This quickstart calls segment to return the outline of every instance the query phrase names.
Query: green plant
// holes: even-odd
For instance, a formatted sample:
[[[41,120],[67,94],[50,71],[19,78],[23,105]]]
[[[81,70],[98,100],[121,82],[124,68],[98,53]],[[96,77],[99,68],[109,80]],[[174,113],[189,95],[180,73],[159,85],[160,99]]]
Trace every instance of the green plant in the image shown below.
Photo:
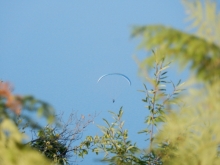
[[[104,157],[102,161],[108,162],[111,165],[161,165],[162,163],[160,156],[155,153],[152,146],[154,137],[156,130],[155,130],[159,123],[163,122],[163,114],[168,112],[167,106],[169,107],[171,103],[174,103],[177,99],[178,94],[183,90],[182,87],[183,83],[179,81],[176,86],[172,81],[166,81],[167,75],[166,77],[167,72],[166,69],[169,68],[170,63],[165,63],[165,57],[153,52],[153,56],[155,60],[154,73],[153,72],[154,77],[152,79],[148,74],[146,77],[148,81],[152,86],[152,89],[148,89],[146,84],[144,84],[144,90],[139,90],[145,93],[145,97],[142,101],[146,104],[146,107],[149,111],[149,115],[146,116],[145,123],[147,124],[147,128],[138,133],[146,133],[147,138],[149,135],[150,145],[145,147],[150,149],[148,150],[144,150],[137,147],[136,144],[131,142],[128,138],[128,130],[123,128],[125,123],[122,120],[123,111],[121,106],[118,114],[110,111],[113,117],[114,121],[110,124],[110,122],[105,119],[103,119],[106,125],[107,126],[98,126],[102,132],[102,136],[87,136],[86,140],[81,143],[81,147],[83,152],[79,152],[80,156],[83,156],[88,153],[89,149],[90,149],[97,154],[103,152],[105,153]],[[169,94],[167,94],[166,89],[166,84],[172,84],[174,90]]]
[[[103,133],[102,137],[97,135],[93,137],[91,136],[87,136],[86,141],[82,142],[82,147],[84,147],[87,149],[92,148],[92,151],[98,154],[102,152],[106,153],[102,161],[111,163],[109,164],[112,165],[116,165],[114,164],[121,165],[129,164],[132,165],[142,161],[135,155],[140,152],[135,143],[133,145],[132,143],[128,138],[128,130],[127,130],[123,128],[124,124],[124,121],[122,121],[122,117],[123,113],[122,107],[121,107],[118,114],[117,114],[113,112],[109,111],[111,113],[114,120],[111,124],[105,119],[103,119],[106,124],[106,126],[98,126],[102,132]]]
[[[93,116],[89,115],[88,118],[83,115],[80,116],[82,117],[77,117],[77,113],[76,112],[70,114],[69,119],[65,122],[62,118],[62,114],[56,116],[59,122],[54,124],[53,125],[49,124],[43,128],[37,131],[36,130],[32,130],[32,139],[28,144],[33,148],[39,151],[40,152],[55,163],[55,164],[64,165],[77,163],[76,159],[73,158],[77,158],[77,155],[81,156],[79,153],[84,151],[80,148],[80,145],[74,144],[81,139],[82,135],[82,134],[88,125],[93,122],[95,116]]]
[[[212,82],[219,81],[220,77],[220,29],[219,31],[220,23],[220,15],[219,8],[217,8],[217,1],[207,0],[182,0],[188,15],[188,21],[190,21],[190,28],[193,28],[193,33],[189,33],[176,29],[162,25],[158,25],[136,26],[133,29],[132,36],[142,38],[142,42],[140,44],[138,48],[148,50],[157,49],[166,54],[168,59],[177,60],[182,67],[189,66],[191,69],[194,76],[198,78],[204,82]],[[152,67],[153,58],[148,57],[141,61],[140,67],[145,71],[145,67]]]
[[[145,71],[146,76],[145,77],[152,87],[152,89],[148,89],[146,85],[144,83],[144,90],[138,90],[141,92],[145,93],[145,99],[141,100],[147,104],[146,107],[149,111],[149,115],[146,117],[145,122],[147,124],[147,128],[142,131],[138,132],[141,133],[145,133],[150,134],[150,149],[152,143],[154,134],[154,130],[158,123],[163,122],[163,114],[167,112],[168,111],[166,107],[166,106],[170,106],[170,102],[174,103],[174,99],[176,99],[178,94],[182,91],[183,91],[182,86],[185,83],[181,83],[181,79],[176,85],[171,81],[167,81],[167,73],[166,69],[170,67],[170,62],[166,63],[165,62],[165,57],[160,55],[153,52],[155,62],[153,78],[150,78],[148,74]],[[173,89],[172,93],[168,94],[166,90],[166,85],[168,84],[172,84]]]
[[[20,114],[22,108],[22,104],[21,102],[22,98],[18,96],[13,94],[11,91],[10,85],[9,84],[4,82],[0,82],[0,115],[1,113],[0,122],[0,148],[1,146],[0,155],[0,164],[7,165],[38,165],[40,164],[45,165],[49,165],[50,161],[48,160],[39,153],[30,147],[23,144],[24,140],[26,140],[26,138],[25,134],[20,132],[16,124],[16,116]]]
[[[219,128],[220,122],[219,118],[220,114],[220,106],[219,102],[220,96],[220,90],[219,85],[215,84],[216,85],[209,85],[199,91],[195,91],[190,95],[191,101],[187,102],[189,106],[185,107],[178,111],[174,111],[168,114],[164,115],[165,122],[159,131],[155,138],[153,145],[154,151],[162,158],[164,165],[199,165],[197,164],[204,165],[216,165],[220,164],[219,149],[219,141],[220,137]]]

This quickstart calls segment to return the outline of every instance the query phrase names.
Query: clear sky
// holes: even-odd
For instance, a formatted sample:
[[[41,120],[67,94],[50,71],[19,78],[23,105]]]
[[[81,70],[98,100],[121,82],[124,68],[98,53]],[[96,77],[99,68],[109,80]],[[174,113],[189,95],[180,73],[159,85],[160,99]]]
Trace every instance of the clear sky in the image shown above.
[[[179,0],[171,0],[163,1],[159,0],[119,1],[96,0],[84,1],[68,0],[64,1],[52,0],[43,0],[33,1],[29,0],[15,1],[9,0],[0,2],[0,79],[11,82],[15,88],[15,93],[22,94],[31,94],[38,98],[46,101],[53,105],[58,112],[65,111],[66,118],[73,111],[78,111],[78,114],[93,114],[96,112],[101,112],[99,116],[95,119],[95,123],[87,129],[84,135],[94,135],[99,132],[95,124],[102,124],[102,118],[112,119],[106,111],[111,110],[117,112],[122,105],[124,108],[126,124],[125,127],[129,128],[129,134],[131,139],[142,147],[147,146],[147,142],[144,142],[144,135],[137,136],[137,132],[144,128],[143,122],[147,112],[141,100],[143,95],[136,90],[142,89],[142,82],[137,73],[138,69],[132,57],[134,54],[143,57],[144,53],[136,50],[138,41],[130,37],[132,26],[137,25],[163,24],[184,30],[186,26],[184,22],[184,10]],[[113,72],[123,73],[128,76],[132,82],[131,86],[122,91],[114,104],[108,94],[115,91],[111,88],[104,88],[100,89],[97,80],[101,75]],[[93,156],[89,156],[80,164],[99,164],[93,161]],[[176,75],[169,78],[177,81]]]

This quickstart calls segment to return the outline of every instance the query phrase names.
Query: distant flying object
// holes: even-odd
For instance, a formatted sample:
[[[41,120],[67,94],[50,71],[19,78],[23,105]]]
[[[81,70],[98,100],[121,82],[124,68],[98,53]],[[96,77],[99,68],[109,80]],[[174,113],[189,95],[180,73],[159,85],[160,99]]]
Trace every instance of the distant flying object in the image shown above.
[[[108,73],[110,74],[105,74],[100,77],[97,82],[97,83],[102,79],[107,76],[114,75],[122,76],[124,78],[128,81],[129,85],[131,85],[131,81],[130,80],[126,75],[119,73]]]
[[[98,84],[104,77],[113,75],[120,76],[125,79],[126,79],[126,80],[131,87],[131,82],[129,78],[125,75],[120,73],[108,73],[110,74],[105,74],[100,77],[97,82]],[[114,104],[115,100],[115,99],[112,100]]]

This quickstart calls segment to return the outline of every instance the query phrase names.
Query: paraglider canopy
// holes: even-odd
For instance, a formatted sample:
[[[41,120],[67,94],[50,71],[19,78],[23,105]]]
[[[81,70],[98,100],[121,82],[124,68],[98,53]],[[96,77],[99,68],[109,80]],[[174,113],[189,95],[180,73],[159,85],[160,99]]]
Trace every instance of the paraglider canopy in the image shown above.
[[[123,77],[128,81],[129,85],[131,85],[131,82],[129,78],[123,74],[119,73],[108,73],[110,74],[105,74],[100,77],[97,82],[97,83],[103,78],[107,76],[114,75],[122,76]]]
[[[131,81],[126,75],[119,73],[108,73],[110,74],[105,74],[98,78],[97,83],[99,83],[100,86],[102,86],[102,91],[104,92],[105,90],[105,94],[111,98],[113,103],[114,103],[116,99],[126,88],[126,87],[131,86]]]

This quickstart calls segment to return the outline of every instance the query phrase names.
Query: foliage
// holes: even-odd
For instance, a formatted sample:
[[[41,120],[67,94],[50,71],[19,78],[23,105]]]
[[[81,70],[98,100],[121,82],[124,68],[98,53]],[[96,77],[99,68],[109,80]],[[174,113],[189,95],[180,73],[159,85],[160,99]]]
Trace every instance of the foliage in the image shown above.
[[[29,147],[23,145],[22,143],[23,135],[18,131],[16,126],[8,119],[6,119],[1,122],[0,127],[1,130],[0,135],[0,147],[1,145],[0,156],[1,154],[0,164],[5,165],[31,165],[29,164],[38,165],[40,164],[45,165],[50,165],[50,162],[47,160],[40,154]]]
[[[55,112],[54,108],[49,104],[41,100],[39,100],[35,98],[32,96],[23,96],[21,100],[22,108],[24,112],[24,110],[32,114],[35,113],[36,113],[37,116],[43,117],[48,121],[46,122],[51,123],[56,122],[57,118],[56,120]],[[21,113],[17,119],[17,123],[19,127],[20,127],[24,126],[28,124],[28,126],[34,129],[40,129],[43,127],[39,123],[32,119],[28,113],[27,114],[23,114]]]
[[[172,28],[161,25],[138,26],[134,27],[133,31],[132,36],[137,37],[141,37],[142,41],[139,48],[143,48],[147,50],[157,49],[166,54],[169,59],[177,59],[182,66],[190,65],[192,70],[196,72],[195,76],[201,79],[206,82],[212,82],[220,79],[220,33],[219,29],[220,25],[220,13],[217,9],[215,2],[209,0],[205,0],[204,4],[202,4],[202,1],[194,0],[192,1],[183,1],[187,11],[188,15],[188,20],[191,20],[192,26],[196,30],[195,34],[191,34]],[[141,62],[141,69],[146,69],[144,68],[150,64],[151,68],[153,59],[147,58]]]
[[[50,123],[54,122],[55,121],[55,117],[54,113],[55,111],[52,106],[47,103],[40,100],[35,99],[33,96],[23,96],[11,94],[13,89],[12,87],[9,83],[5,82],[1,82],[0,85],[0,111],[1,115],[0,119],[7,118],[8,118],[12,119],[17,126],[22,130],[24,131],[24,129],[28,126],[34,129],[38,129],[42,127],[41,125],[31,118],[28,112],[34,113],[39,115],[40,116],[45,118]]]
[[[191,98],[193,101],[190,106],[184,108],[179,111],[172,112],[164,116],[166,122],[164,124],[155,138],[154,144],[154,148],[157,150],[156,153],[161,156],[165,165],[198,165],[196,164],[205,165],[215,165],[220,164],[219,149],[219,143],[220,135],[219,128],[220,122],[219,118],[220,114],[220,106],[219,102],[220,96],[220,90],[219,83],[215,85],[209,86],[202,90],[196,92],[196,94],[194,90],[194,98],[191,94]],[[205,96],[199,98],[197,97],[205,94]],[[195,104],[195,99],[197,101]]]
[[[196,35],[212,43],[214,43],[219,46],[220,44],[220,33],[219,29],[220,23],[220,14],[218,6],[217,6],[219,2],[215,0],[200,0],[202,1],[194,0],[182,0],[182,2],[185,8],[187,16],[186,20],[190,22],[189,29],[191,30],[195,29],[195,31]]]
[[[147,124],[147,128],[138,133],[146,133],[147,137],[149,136],[150,142],[150,149],[146,150],[140,149],[128,139],[128,130],[123,128],[124,126],[124,121],[122,121],[122,117],[123,111],[121,107],[118,114],[110,111],[113,117],[114,121],[110,124],[110,122],[105,119],[103,119],[106,125],[107,126],[98,126],[102,132],[102,136],[87,136],[86,140],[80,144],[82,148],[83,148],[85,152],[81,153],[82,155],[87,154],[88,150],[90,149],[97,154],[98,154],[104,151],[105,155],[102,161],[108,162],[111,165],[126,165],[124,164],[133,165],[161,165],[162,163],[160,157],[156,154],[152,148],[152,144],[154,137],[155,132],[155,127],[157,127],[160,122],[163,122],[163,114],[167,112],[167,106],[173,102],[177,100],[173,99],[182,91],[182,85],[184,84],[179,81],[176,86],[172,81],[166,81],[167,75],[166,77],[167,72],[166,69],[169,68],[170,63],[165,63],[165,57],[153,52],[153,56],[155,60],[154,72],[154,76],[152,79],[148,74],[146,78],[151,85],[152,85],[152,89],[148,89],[146,84],[144,84],[145,89],[140,91],[145,93],[145,97],[142,101],[146,104],[146,108],[151,112],[146,116],[145,123]],[[172,84],[173,90],[171,94],[166,94],[166,84]]]
[[[42,153],[48,158],[52,160],[53,160],[54,163],[61,164],[65,164],[67,163],[66,154],[67,149],[65,145],[58,141],[59,139],[59,134],[55,134],[54,130],[52,128],[48,127],[47,127],[44,129],[39,131],[37,139],[33,140],[30,142],[31,147],[35,148],[36,149]]]
[[[1,122],[0,127],[1,131],[0,132],[0,144],[1,148],[0,153],[1,157],[0,160],[0,164],[6,165],[28,165],[32,164],[33,165],[40,165],[38,164],[46,165],[50,165],[50,162],[44,158],[41,154],[26,146],[22,144],[23,135],[18,131],[16,126],[8,119],[5,119]]]
[[[11,93],[12,88],[9,83],[6,83],[2,81],[0,83],[0,106],[1,110],[0,108],[2,114],[1,117],[9,117],[9,114],[10,110],[9,112],[7,111],[8,109],[12,110],[16,115],[20,114],[21,107],[20,98],[19,96],[16,96]]]
[[[194,34],[190,34],[179,30],[161,25],[139,26],[135,27],[133,31],[133,36],[139,36],[143,39],[139,47],[140,48],[145,48],[146,50],[157,49],[168,57],[168,59],[177,60],[183,66],[190,65],[195,77],[202,79],[204,83],[202,87],[196,86],[198,91],[192,93],[190,89],[189,94],[183,98],[188,105],[167,113],[163,114],[163,119],[164,123],[159,126],[159,129],[154,138],[151,149],[159,158],[161,158],[164,165],[193,165],[220,164],[219,155],[219,115],[220,109],[219,98],[220,90],[219,86],[220,78],[220,32],[219,28],[220,24],[220,14],[217,7],[217,1],[207,0],[202,1],[194,0],[186,0],[182,1],[187,11],[188,19],[192,25],[189,28],[193,28]],[[153,57],[148,57],[140,62],[140,71],[145,74],[145,69],[152,68],[154,61]]]
[[[74,145],[75,142],[81,139],[82,135],[85,129],[89,124],[93,122],[95,116],[93,116],[89,115],[87,119],[83,114],[80,118],[77,117],[77,113],[71,113],[69,118],[66,122],[62,120],[62,114],[58,115],[59,122],[59,126],[58,124],[52,125],[48,125],[42,129],[39,130],[37,134],[35,130],[32,131],[32,136],[33,134],[32,140],[29,142],[30,146],[36,149],[42,153],[56,164],[62,164],[60,165],[76,163],[76,158],[74,161],[74,152],[77,156],[78,153],[82,152],[80,146]]]
[[[82,148],[86,146],[86,149],[90,148],[90,146],[93,146],[91,150],[97,154],[101,153],[102,152],[106,153],[102,161],[107,162],[108,162],[112,165],[116,164],[119,165],[123,165],[128,164],[132,165],[138,163],[136,162],[140,162],[139,158],[134,155],[139,152],[141,151],[137,148],[136,144],[132,144],[132,143],[128,138],[128,130],[124,129],[123,130],[124,121],[121,120],[123,113],[122,107],[121,106],[119,113],[117,114],[113,112],[109,111],[112,115],[114,120],[114,122],[110,124],[106,119],[103,119],[105,122],[107,126],[98,126],[102,132],[103,133],[102,137],[97,135],[93,137],[91,136],[87,136],[86,141],[85,140],[82,144]]]
[[[150,114],[146,117],[145,122],[147,124],[147,128],[139,133],[145,133],[150,134],[150,147],[151,149],[151,144],[153,140],[154,128],[158,123],[163,122],[163,114],[167,112],[166,107],[167,106],[169,106],[171,102],[175,104],[174,98],[177,98],[177,96],[183,89],[181,88],[184,83],[181,83],[181,79],[176,85],[171,81],[167,81],[167,73],[166,69],[169,68],[170,62],[166,64],[164,64],[165,60],[165,57],[160,54],[155,54],[153,51],[154,55],[155,63],[154,70],[155,70],[153,79],[152,77],[151,79],[148,74],[145,77],[152,86],[153,88],[149,90],[145,84],[144,85],[145,90],[141,90],[139,91],[145,93],[146,97],[146,98],[141,101],[145,102],[147,104],[146,108],[149,110]],[[166,85],[168,84],[171,83],[173,87],[173,89],[172,93],[168,94],[166,91]]]
[[[83,115],[79,118],[72,113],[67,122],[51,123],[58,117],[54,115],[54,110],[50,105],[31,96],[20,96],[11,94],[12,89],[9,83],[0,82],[0,142],[1,148],[0,155],[0,164],[15,165],[40,164],[44,165],[55,164],[59,164],[64,165],[74,163],[70,161],[70,157],[76,156],[83,157],[88,154],[90,149],[97,154],[105,152],[104,158],[101,161],[114,165],[195,165],[216,165],[220,164],[220,146],[219,141],[220,137],[219,128],[220,122],[219,118],[220,114],[220,86],[219,88],[220,76],[220,14],[216,5],[217,2],[210,0],[182,0],[188,14],[188,18],[195,33],[191,34],[172,28],[161,25],[139,26],[135,27],[132,35],[135,37],[141,36],[143,40],[139,48],[144,48],[147,50],[157,49],[158,51],[151,56],[140,62],[140,69],[152,88],[148,88],[148,84],[144,84],[144,90],[140,90],[145,94],[144,102],[149,113],[144,120],[148,127],[139,133],[145,133],[149,140],[150,146],[145,150],[141,149],[129,139],[128,130],[124,129],[123,110],[121,106],[118,114],[110,111],[114,120],[112,123],[104,118],[105,126],[98,126],[103,133],[99,136],[87,136],[85,140],[79,145],[74,144],[77,140],[81,139],[83,131],[93,120],[93,118],[86,119]],[[178,60],[183,66],[190,65],[196,76],[206,82],[212,82],[204,84],[204,89],[199,88],[199,90],[184,98],[189,105],[179,108],[171,106],[171,103],[178,103],[178,94],[183,91],[181,80],[176,85],[171,81],[167,81],[167,69],[171,63],[166,63],[165,58],[160,54],[165,54],[168,59]],[[49,123],[45,128],[33,121],[28,114],[22,112],[34,112],[47,119]],[[26,127],[31,128],[33,133],[32,140],[26,145],[23,144],[25,137],[24,130]],[[168,94],[167,89],[167,83],[173,87],[172,92]],[[155,71],[152,79],[149,73],[152,67]]]
[[[11,89],[9,84],[4,82],[0,82],[0,111],[1,115],[0,120],[0,144],[1,148],[0,153],[0,164],[6,165],[38,165],[40,164],[45,165],[49,165],[50,163],[47,159],[40,154],[29,147],[23,144],[23,139],[24,141],[25,135],[21,133],[20,133],[15,123],[10,117],[14,115],[15,116],[21,113],[21,108],[22,106],[21,101],[21,97],[15,96],[17,95],[12,94]]]
[[[5,147],[1,150],[2,154],[7,153],[7,156],[1,156],[3,164],[10,164],[8,165],[17,164],[40,164],[45,165],[50,162],[44,158],[46,157],[51,160],[55,165],[61,164],[63,165],[70,164],[76,161],[73,160],[74,153],[78,154],[81,150],[79,146],[73,144],[78,140],[81,139],[83,132],[88,125],[93,122],[95,116],[90,115],[86,117],[82,114],[80,118],[77,117],[77,113],[72,113],[67,121],[62,120],[62,114],[55,116],[54,109],[50,105],[45,102],[36,99],[32,96],[21,96],[12,94],[12,88],[9,83],[1,82],[0,85],[0,111],[1,115],[0,120],[0,126],[2,125],[0,131],[1,135],[0,144]],[[47,119],[48,125],[44,127],[31,118],[31,114],[34,112],[41,116]],[[28,140],[24,138],[26,129],[31,130],[32,134],[32,140],[25,145],[24,142]],[[33,156],[29,156],[29,158],[33,158],[32,160],[25,158],[25,161],[19,158],[25,157],[21,154],[26,154],[26,156],[33,153]],[[22,155],[21,157],[15,157],[18,155]],[[45,157],[38,153],[41,152]],[[8,127],[6,128],[6,124],[7,123]]]

